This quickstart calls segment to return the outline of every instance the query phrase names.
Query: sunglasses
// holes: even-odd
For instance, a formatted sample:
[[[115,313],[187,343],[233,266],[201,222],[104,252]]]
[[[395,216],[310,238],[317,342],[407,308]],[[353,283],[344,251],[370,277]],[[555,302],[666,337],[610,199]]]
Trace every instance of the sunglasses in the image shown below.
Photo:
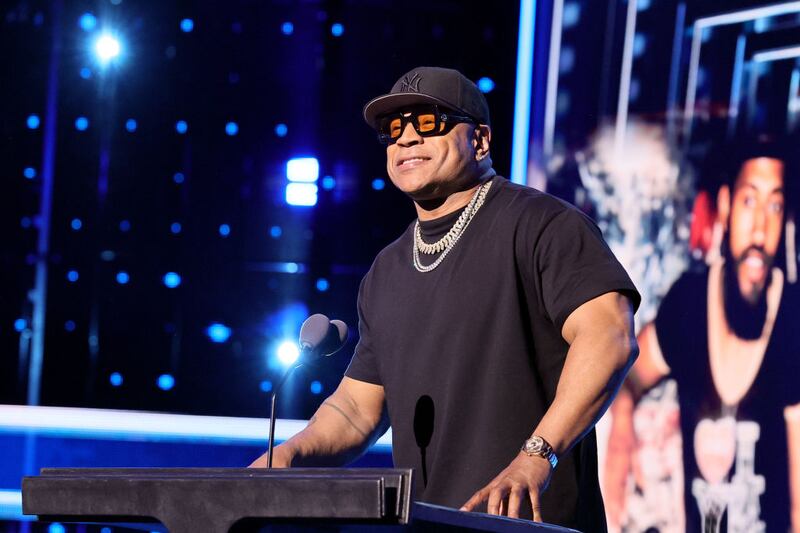
[[[402,134],[407,124],[411,123],[419,136],[424,137],[437,136],[447,134],[457,123],[478,123],[477,119],[467,116],[452,114],[440,109],[437,105],[420,106],[403,111],[392,113],[378,117],[378,141],[386,145],[394,144]]]

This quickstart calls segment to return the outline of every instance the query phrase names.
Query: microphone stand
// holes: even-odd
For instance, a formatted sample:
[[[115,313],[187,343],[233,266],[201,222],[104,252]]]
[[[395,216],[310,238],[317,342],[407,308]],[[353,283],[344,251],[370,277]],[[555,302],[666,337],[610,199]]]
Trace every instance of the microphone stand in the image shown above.
[[[284,374],[278,384],[273,391],[271,398],[271,406],[270,423],[268,447],[268,460],[267,469],[271,469],[273,461],[274,434],[275,430],[276,414],[276,401],[278,393],[288,378],[294,370],[300,367],[304,363],[300,362],[290,367]]]

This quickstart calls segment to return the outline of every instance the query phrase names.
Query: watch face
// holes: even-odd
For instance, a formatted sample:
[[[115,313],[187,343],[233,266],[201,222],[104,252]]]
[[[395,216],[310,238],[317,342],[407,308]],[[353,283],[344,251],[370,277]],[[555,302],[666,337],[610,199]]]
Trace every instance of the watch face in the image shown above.
[[[538,436],[535,436],[526,441],[525,448],[528,453],[542,453],[544,446],[544,442],[542,438]]]

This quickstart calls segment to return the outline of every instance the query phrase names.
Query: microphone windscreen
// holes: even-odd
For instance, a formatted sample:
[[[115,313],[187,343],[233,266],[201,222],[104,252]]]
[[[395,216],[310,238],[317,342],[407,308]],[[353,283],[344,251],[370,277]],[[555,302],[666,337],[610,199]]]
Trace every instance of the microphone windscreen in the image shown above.
[[[339,338],[342,345],[347,341],[348,337],[348,326],[343,321],[336,319],[331,320],[331,324],[335,326],[338,332]]]
[[[324,314],[314,314],[307,318],[302,325],[299,336],[300,346],[312,350],[319,346],[326,338],[328,334],[331,322]]]

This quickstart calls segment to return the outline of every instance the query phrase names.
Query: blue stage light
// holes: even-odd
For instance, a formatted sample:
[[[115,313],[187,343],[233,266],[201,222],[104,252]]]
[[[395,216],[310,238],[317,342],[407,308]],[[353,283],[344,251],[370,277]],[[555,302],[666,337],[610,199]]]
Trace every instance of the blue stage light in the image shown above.
[[[336,181],[333,177],[328,175],[328,176],[323,177],[321,181],[322,188],[326,190],[332,190],[335,186]]]
[[[282,228],[279,226],[272,226],[270,229],[270,236],[275,239],[280,238],[282,234]]]
[[[230,235],[231,229],[229,225],[227,224],[221,224],[218,229],[219,233],[222,237],[226,237]]]
[[[232,333],[231,328],[220,323],[213,323],[207,327],[206,333],[209,338],[212,342],[219,343],[223,343],[227,341],[230,337]]]
[[[329,283],[327,279],[323,278],[319,278],[316,282],[316,287],[318,291],[323,292],[327,291],[329,287]]]
[[[121,45],[118,39],[108,34],[103,34],[95,42],[95,52],[101,64],[104,64],[119,56],[121,52]]]
[[[285,193],[285,200],[288,205],[307,207],[316,205],[318,198],[318,186],[312,183],[290,183],[286,186]]]
[[[68,281],[73,282],[73,283],[79,280],[79,273],[75,270],[71,270],[67,272],[67,277]]]
[[[48,528],[48,533],[65,533],[66,531],[65,527],[60,523],[56,522],[51,524],[50,524]]]
[[[313,394],[318,395],[322,392],[323,388],[323,387],[320,381],[315,380],[311,382],[310,386],[310,390]]]
[[[183,120],[180,120],[176,122],[175,130],[180,134],[185,134],[188,130],[188,126],[187,122]]]
[[[125,126],[128,132],[135,132],[137,128],[137,122],[136,120],[131,118],[126,121]]]
[[[271,392],[273,388],[273,385],[271,381],[267,380],[263,380],[262,382],[261,380],[259,387],[262,392]]]
[[[163,277],[163,282],[166,287],[171,288],[176,288],[181,284],[182,280],[181,276],[175,272],[167,272]]]
[[[633,56],[637,58],[641,56],[645,53],[647,45],[647,36],[641,33],[636,33],[634,37],[633,44]]]
[[[122,385],[123,383],[123,379],[122,375],[118,372],[114,372],[110,374],[109,379],[110,384],[114,387],[118,387]]]
[[[97,25],[97,20],[95,16],[90,12],[86,12],[81,15],[79,19],[79,25],[81,29],[87,32],[91,31],[95,29]]]
[[[170,229],[171,233],[176,234],[180,234],[182,230],[182,226],[180,222],[175,222],[171,224]]]
[[[274,130],[276,135],[281,138],[286,136],[288,132],[288,127],[286,124],[280,123],[275,126]]]
[[[570,1],[563,4],[562,19],[562,28],[567,29],[573,27],[580,21],[581,9],[581,5],[577,2]],[[640,3],[644,0],[639,0]]]
[[[344,32],[344,26],[340,23],[334,23],[331,27],[331,34],[335,37],[340,37]]]
[[[85,131],[89,126],[89,120],[85,117],[78,117],[75,121],[75,128],[80,131]]]
[[[313,157],[302,157],[288,160],[286,166],[286,176],[289,181],[296,182],[311,183],[316,182],[319,176],[319,163],[317,159]]]
[[[188,33],[192,31],[194,27],[194,23],[192,19],[188,18],[185,18],[180,21],[180,28],[183,32]]]
[[[27,320],[23,318],[19,318],[14,321],[14,328],[17,332],[21,332],[26,329],[27,325]]]
[[[162,390],[167,391],[171,390],[175,384],[175,380],[173,376],[169,374],[163,374],[158,377],[157,382],[158,387]]]
[[[232,121],[226,124],[225,129],[227,135],[230,136],[235,136],[238,132],[239,128],[237,123]]]
[[[294,30],[294,26],[292,22],[286,22],[282,23],[281,30],[284,35],[290,35],[292,34]]]
[[[184,182],[185,178],[184,174],[180,172],[178,172],[173,175],[173,180],[176,184],[180,184]]]
[[[75,331],[76,327],[76,326],[75,322],[71,320],[67,320],[64,325],[64,327],[65,331],[70,332],[71,332]]]
[[[482,93],[488,93],[492,91],[495,87],[495,82],[491,78],[483,77],[478,80],[477,85],[479,89]]]
[[[31,227],[32,223],[32,221],[30,217],[25,216],[20,219],[20,223],[21,227],[26,228],[26,229]]]
[[[276,353],[278,360],[285,366],[289,366],[296,362],[300,354],[299,348],[295,342],[291,341],[284,341],[277,347]]]
[[[121,271],[116,274],[116,280],[119,284],[124,285],[130,282],[130,275],[125,271]]]
[[[102,529],[101,527],[100,533],[113,533],[111,529],[112,528],[107,527],[103,527]]]
[[[92,70],[87,67],[82,67],[79,72],[80,77],[84,79],[90,79],[92,75]]]
[[[381,178],[375,178],[372,182],[371,184],[373,189],[379,191],[384,189],[385,187],[385,181]]]
[[[29,115],[26,122],[28,128],[33,130],[38,128],[40,124],[40,120],[39,116],[35,114],[30,114],[32,115]]]
[[[131,222],[127,220],[124,220],[120,221],[119,226],[120,231],[125,232],[126,232],[130,231],[131,227]]]
[[[26,167],[23,172],[24,177],[28,179],[33,179],[37,176],[36,170],[32,167]]]
[[[82,227],[82,222],[79,218],[75,218],[70,222],[71,228],[75,231],[79,231]]]

